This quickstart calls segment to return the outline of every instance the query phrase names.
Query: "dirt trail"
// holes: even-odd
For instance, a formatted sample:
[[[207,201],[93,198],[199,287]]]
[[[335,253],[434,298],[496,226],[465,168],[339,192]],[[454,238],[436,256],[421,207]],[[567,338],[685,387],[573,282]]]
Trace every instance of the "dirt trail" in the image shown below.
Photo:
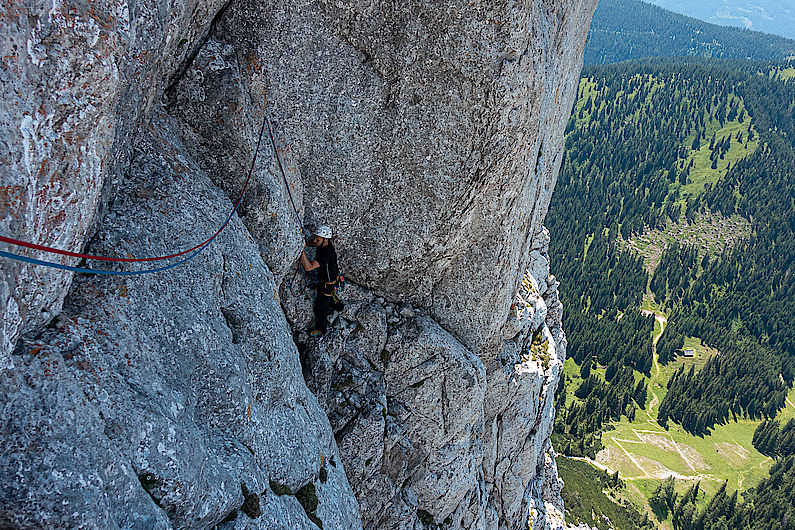
[[[607,472],[611,474],[616,471],[610,468],[610,467],[600,463],[588,457],[580,457],[568,456],[561,454],[557,454],[555,458],[565,458],[570,460],[581,461],[586,462],[597,468]]]
[[[642,472],[644,478],[652,478],[650,474],[643,468],[635,457],[621,444],[617,438],[611,436],[611,439],[625,454],[633,464],[636,467]]]
[[[667,323],[667,319],[664,315],[660,315],[649,311],[643,311],[644,314],[654,314],[655,320],[659,323],[661,328],[660,333],[653,338],[653,362],[655,373],[655,377],[649,382],[652,384],[658,379],[661,373],[656,346],[664,330]],[[655,406],[659,405],[659,399],[656,393],[652,389],[652,399],[649,405],[648,413],[650,418]]]
[[[722,482],[722,480],[717,479],[712,475],[703,474],[691,475],[684,475],[674,471],[669,470],[656,475],[648,474],[632,477],[626,477],[620,474],[620,478],[625,481],[647,480],[652,479],[664,480],[669,477],[673,477],[678,480],[699,481],[710,480],[716,482]],[[559,454],[555,457],[586,462],[597,468],[612,474],[616,471],[606,465],[596,461],[588,457],[575,457]]]

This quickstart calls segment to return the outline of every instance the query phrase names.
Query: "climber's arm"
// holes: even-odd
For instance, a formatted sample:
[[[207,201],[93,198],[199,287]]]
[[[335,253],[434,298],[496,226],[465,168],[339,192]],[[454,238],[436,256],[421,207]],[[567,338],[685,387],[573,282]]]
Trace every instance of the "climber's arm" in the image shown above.
[[[300,258],[301,263],[306,272],[317,269],[321,265],[315,260],[310,261],[307,257],[304,251],[302,251]]]

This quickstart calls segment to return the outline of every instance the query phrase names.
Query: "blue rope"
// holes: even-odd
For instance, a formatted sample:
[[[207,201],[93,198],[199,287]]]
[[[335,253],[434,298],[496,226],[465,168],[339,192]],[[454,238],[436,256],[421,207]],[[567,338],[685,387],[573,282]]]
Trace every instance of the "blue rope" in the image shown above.
[[[106,275],[129,276],[162,272],[174,268],[191,260],[204,250],[228,224],[237,211],[242,201],[243,195],[253,172],[257,158],[263,133],[267,122],[267,116],[265,116],[259,135],[254,155],[245,186],[237,202],[219,231],[203,245],[197,249],[194,253],[179,261],[169,265],[152,269],[147,269],[136,271],[120,271],[84,268],[71,266],[28,257],[5,251],[0,250],[0,256],[14,260],[47,267],[81,273]],[[270,133],[270,125],[268,124],[269,131]]]
[[[128,276],[162,272],[174,268],[187,262],[192,259],[204,250],[210,244],[207,243],[192,254],[181,260],[170,265],[153,269],[148,269],[136,271],[118,271],[110,270],[92,269],[77,267],[41,260],[20,255],[4,251],[0,251],[0,256],[14,260],[64,270],[81,273],[105,275],[123,275]]]

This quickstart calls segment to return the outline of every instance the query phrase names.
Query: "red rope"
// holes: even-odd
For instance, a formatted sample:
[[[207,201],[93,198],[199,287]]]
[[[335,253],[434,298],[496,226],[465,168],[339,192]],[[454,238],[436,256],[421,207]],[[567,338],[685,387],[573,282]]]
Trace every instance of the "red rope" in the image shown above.
[[[235,203],[232,213],[223,224],[212,236],[188,249],[173,254],[153,257],[139,258],[120,258],[85,254],[64,250],[54,248],[34,243],[26,242],[0,235],[0,242],[11,244],[51,253],[78,258],[111,262],[121,262],[128,263],[158,261],[178,257],[192,252],[202,247],[212,241],[226,228],[240,204],[250,182],[259,149],[260,143],[267,119],[266,115],[259,137],[251,168],[240,195]]]

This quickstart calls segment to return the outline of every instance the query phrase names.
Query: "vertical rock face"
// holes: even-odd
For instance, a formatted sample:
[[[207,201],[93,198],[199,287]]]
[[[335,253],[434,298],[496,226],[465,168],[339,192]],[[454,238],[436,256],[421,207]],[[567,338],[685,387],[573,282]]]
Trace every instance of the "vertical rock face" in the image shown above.
[[[254,91],[266,89],[273,113],[297,151],[307,195],[307,218],[337,227],[342,260],[352,279],[395,300],[428,307],[434,317],[473,351],[485,349],[503,323],[527,260],[529,241],[544,217],[562,156],[563,132],[573,101],[594,1],[490,2],[413,1],[405,2],[292,1],[268,3],[242,0],[219,21],[217,37],[239,49],[240,61]]]
[[[4,486],[0,502],[0,526],[129,527],[210,527],[236,511],[255,528],[313,527],[293,494],[311,483],[319,504],[313,514],[332,528],[354,528],[361,524],[328,422],[302,378],[298,354],[276,297],[277,283],[247,231],[236,219],[218,241],[195,259],[167,275],[78,278],[57,322],[35,339],[22,340],[13,356],[16,370],[2,379],[3,455],[0,472]],[[179,139],[174,121],[158,113],[138,140],[124,191],[118,193],[90,248],[105,255],[164,253],[171,245],[188,246],[195,226],[209,227],[220,224],[233,206],[192,161]],[[153,233],[173,233],[172,241],[147,237]]]
[[[426,309],[390,303],[359,287],[346,292],[346,306],[335,322],[333,331],[323,340],[304,338],[302,360],[305,378],[327,414],[360,507],[364,528],[422,528],[434,523],[460,528],[518,528],[532,520],[535,528],[560,527],[563,523],[560,487],[549,441],[554,417],[553,397],[565,355],[566,341],[561,328],[562,305],[557,297],[558,282],[550,275],[547,254],[548,234],[544,228],[532,242],[530,254],[532,266],[526,273],[500,335],[500,348],[493,359],[483,361],[433,320]],[[303,302],[283,290],[283,302],[300,306]],[[290,317],[300,313],[287,310]]]
[[[75,251],[112,256],[157,256],[192,247],[222,225],[252,167],[251,185],[226,231],[193,260],[163,274],[126,277],[79,276],[4,260],[0,264],[0,389],[0,526],[255,528],[541,528],[562,526],[560,486],[549,441],[554,415],[553,396],[566,350],[555,278],[549,275],[548,235],[542,224],[562,156],[563,128],[573,101],[594,0],[520,2],[399,2],[196,0],[181,3],[120,1],[8,2],[0,19],[3,82],[0,91],[0,234]],[[347,279],[346,306],[323,339],[308,338],[313,294],[295,268],[303,222],[331,224]],[[266,109],[273,135],[256,144]],[[143,266],[109,265],[126,271]]]
[[[178,119],[185,144],[193,156],[218,186],[234,198],[239,197],[259,139],[261,144],[253,174],[253,181],[247,190],[239,209],[239,214],[259,246],[262,257],[277,277],[283,276],[293,263],[295,257],[303,247],[298,215],[303,213],[303,193],[300,172],[284,141],[274,137],[280,155],[276,160],[268,128],[260,139],[257,134],[263,120],[265,100],[261,92],[251,92],[237,60],[236,48],[211,38],[201,49],[180,81],[169,93],[170,108]],[[284,175],[279,168],[281,163]]]
[[[191,0],[172,4],[161,0],[121,1],[35,1],[5,0],[0,21],[0,54],[2,58],[2,82],[0,86],[0,122],[2,129],[0,151],[0,230],[7,236],[80,253],[92,226],[100,220],[94,218],[106,181],[116,179],[124,169],[139,122],[198,45],[224,0]],[[72,278],[70,273],[3,260],[0,282],[0,306],[3,318],[0,330],[0,369],[11,367],[9,355],[20,333],[48,323],[59,311]]]

